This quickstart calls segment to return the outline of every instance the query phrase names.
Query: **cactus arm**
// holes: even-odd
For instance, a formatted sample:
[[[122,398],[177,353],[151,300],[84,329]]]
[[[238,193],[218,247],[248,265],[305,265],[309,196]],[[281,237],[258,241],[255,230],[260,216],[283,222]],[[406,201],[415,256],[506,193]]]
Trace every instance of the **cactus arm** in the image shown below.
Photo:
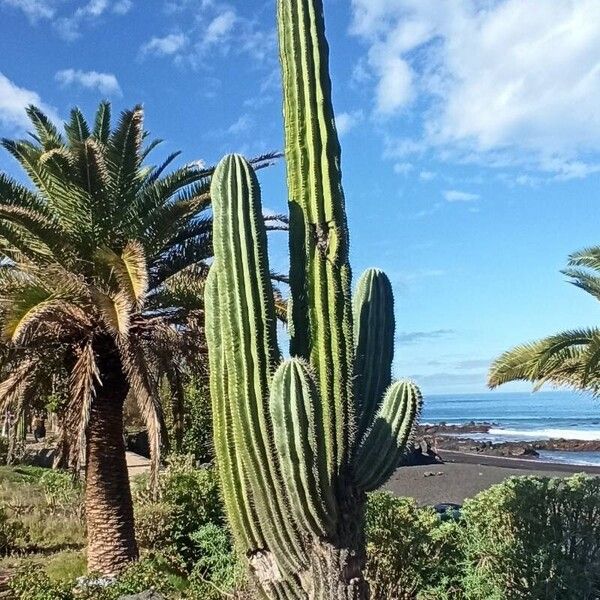
[[[215,263],[211,268],[216,270],[218,281],[218,302],[223,348],[223,359],[226,365],[231,407],[233,436],[236,450],[241,456],[242,473],[237,476],[247,479],[252,487],[252,495],[262,534],[280,569],[285,572],[294,572],[301,568],[305,559],[301,542],[287,512],[284,489],[281,484],[268,421],[268,382],[279,358],[276,342],[274,300],[270,281],[265,229],[262,217],[259,186],[252,168],[241,156],[231,155],[222,160],[214,174],[211,187],[213,206]]]
[[[323,435],[319,401],[316,387],[308,365],[300,359],[292,359],[283,363],[275,373],[271,387],[270,409],[274,438],[280,461],[282,475],[288,495],[293,516],[300,522],[305,530],[317,536],[325,536],[333,531],[336,517],[336,506],[323,459]]]
[[[229,405],[230,392],[227,381],[227,371],[224,356],[219,317],[218,280],[216,270],[210,269],[205,286],[206,322],[206,335],[209,352],[210,372],[210,388],[212,404],[214,446],[221,480],[221,488],[226,511],[229,516],[237,545],[241,552],[249,553],[264,547],[265,543],[257,526],[257,519],[253,509],[254,504],[247,481],[241,476],[242,470],[239,463],[241,453],[236,451],[232,434],[232,417]]]
[[[352,386],[353,347],[350,290],[351,275],[348,259],[348,236],[340,169],[340,148],[334,122],[328,66],[328,47],[325,39],[322,0],[278,0],[280,53],[283,74],[285,133],[290,212],[290,283],[292,298],[290,330],[292,355],[308,359],[317,374],[322,401],[328,473],[333,476],[347,460],[354,432]]]
[[[385,483],[398,467],[412,433],[413,427],[420,413],[422,402],[422,397],[419,388],[410,381],[400,381],[393,384],[387,391],[373,423],[358,451],[355,461],[355,480],[358,488],[366,492],[375,490]]]
[[[386,391],[391,383],[392,375],[391,371],[394,353],[394,302],[391,284],[386,274],[377,269],[369,269],[361,276],[355,293],[353,305],[354,313],[354,337],[356,345],[355,357],[355,395],[358,406],[358,437],[360,441],[371,424]]]

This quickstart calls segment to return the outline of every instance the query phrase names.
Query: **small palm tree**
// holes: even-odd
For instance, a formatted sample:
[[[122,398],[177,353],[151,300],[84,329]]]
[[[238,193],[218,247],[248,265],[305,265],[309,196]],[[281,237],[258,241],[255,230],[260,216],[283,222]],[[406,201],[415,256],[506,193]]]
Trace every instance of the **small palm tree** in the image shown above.
[[[88,536],[88,569],[94,572],[113,575],[138,556],[123,436],[123,404],[129,395],[137,402],[148,429],[154,474],[164,439],[161,409],[158,401],[157,382],[165,377],[176,385],[180,364],[198,359],[203,351],[202,287],[212,253],[209,182],[212,171],[193,164],[167,172],[179,153],[171,154],[159,167],[145,165],[145,160],[160,141],[147,142],[141,107],[123,112],[116,128],[111,129],[109,103],[100,103],[92,128],[78,109],[73,109],[63,136],[41,110],[30,106],[27,111],[35,130],[30,141],[2,140],[2,145],[18,160],[34,186],[29,188],[0,173],[0,325],[6,343],[3,373],[9,373],[0,385],[0,410],[9,407],[17,414],[47,382],[48,372],[68,372],[70,396],[63,420],[64,444],[71,466],[85,468],[86,484],[85,502]],[[268,163],[270,155],[253,161],[261,167]]]
[[[537,389],[546,383],[590,392],[600,396],[600,327],[591,327],[582,329],[561,332],[531,343],[518,346],[499,357],[491,366],[489,377],[489,385],[493,388],[508,382],[520,380],[532,382]],[[570,282],[600,300],[600,247],[591,247],[569,256],[568,268],[562,272],[569,278]]]

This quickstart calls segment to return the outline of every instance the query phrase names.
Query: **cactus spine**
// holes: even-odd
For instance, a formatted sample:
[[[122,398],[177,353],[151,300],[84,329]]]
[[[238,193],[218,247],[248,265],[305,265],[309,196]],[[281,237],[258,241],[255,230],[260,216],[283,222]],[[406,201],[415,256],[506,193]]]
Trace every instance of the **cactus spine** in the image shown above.
[[[321,0],[278,0],[279,39],[284,88],[284,110],[290,210],[290,359],[282,362],[276,339],[275,309],[258,183],[250,165],[240,156],[230,155],[219,164],[212,182],[215,258],[206,287],[206,327],[209,350],[215,445],[226,507],[240,553],[246,556],[251,574],[265,598],[296,600],[361,600],[368,597],[368,587],[361,573],[364,559],[363,520],[365,493],[384,483],[398,465],[422,403],[418,389],[408,381],[390,385],[394,332],[393,300],[390,282],[382,272],[370,269],[361,279],[353,306],[350,297],[351,274],[348,259],[348,238],[340,169],[340,149],[334,122]]]

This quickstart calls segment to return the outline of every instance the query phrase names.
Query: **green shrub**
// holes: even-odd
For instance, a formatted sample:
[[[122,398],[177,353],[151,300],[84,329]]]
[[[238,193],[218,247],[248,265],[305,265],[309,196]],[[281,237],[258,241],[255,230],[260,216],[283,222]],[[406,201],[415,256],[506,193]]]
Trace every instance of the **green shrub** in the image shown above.
[[[190,598],[203,598],[207,600],[217,600],[232,594],[234,590],[243,587],[245,580],[245,570],[233,549],[229,532],[225,529],[214,524],[208,524],[197,530],[192,536],[198,550],[200,557],[196,563],[189,579],[190,583],[188,594]]]
[[[189,373],[183,375],[183,413],[182,432],[177,431],[176,420],[173,403],[175,393],[164,380],[160,390],[164,412],[165,422],[173,454],[192,455],[196,464],[205,464],[212,463],[214,458],[214,452],[212,436],[212,407],[206,376],[196,376]],[[177,439],[179,433],[182,439]]]
[[[515,478],[486,490],[465,504],[463,511],[465,527],[462,537],[465,559],[464,589],[468,600],[596,600],[600,595],[600,478],[579,475],[568,479],[555,479],[535,477]]]
[[[73,475],[65,471],[45,469],[39,480],[39,484],[43,490],[48,508],[54,514],[72,515],[81,518],[83,517],[83,489],[81,483],[74,479]]]
[[[18,521],[10,519],[5,509],[0,506],[0,555],[5,555],[12,552],[27,539],[27,534],[22,524]]]
[[[460,549],[458,542],[458,530],[460,526],[453,521],[443,522],[432,508],[419,508],[413,499],[398,498],[388,493],[375,493],[369,497],[366,514],[367,556],[367,566],[366,575],[370,582],[373,597],[393,600],[442,597],[433,593],[436,588],[446,589],[455,587],[455,580],[459,577]]]
[[[432,509],[419,509],[414,501],[376,493],[370,497],[367,508],[367,576],[371,582],[373,597],[390,599],[449,600],[596,600],[600,597],[600,478],[578,475],[569,479],[532,477],[510,479],[481,493],[464,504],[460,523],[442,522]]]
[[[178,558],[189,568],[203,555],[195,539],[195,533],[205,525],[224,526],[225,522],[218,484],[217,474],[211,469],[205,468],[198,469],[194,467],[194,460],[192,456],[182,457],[172,457],[167,468],[159,477],[159,501],[155,500],[142,479],[137,477],[134,488],[136,524],[140,546],[151,550],[157,549]]]
[[[154,590],[168,596],[176,590],[169,573],[164,571],[157,562],[150,560],[142,560],[128,567],[117,579],[113,581],[92,576],[68,580],[53,580],[39,564],[29,563],[21,569],[9,584],[16,600],[118,600],[123,596],[135,594],[148,590]]]
[[[141,548],[161,551],[174,545],[173,530],[175,519],[175,509],[169,504],[162,502],[147,502],[149,503],[140,504],[135,507],[135,525],[136,537],[138,544]]]
[[[165,573],[154,560],[140,560],[139,562],[134,563],[121,574],[116,583],[103,589],[101,595],[97,593],[89,596],[89,600],[101,599],[102,600],[117,600],[123,596],[135,594],[151,589],[161,593],[167,594],[173,590],[170,578],[165,576]]]
[[[55,582],[50,579],[43,569],[36,565],[30,564],[20,570],[14,578],[10,581],[9,586],[16,600],[73,600],[73,595],[71,591],[72,584],[68,582]]]
[[[192,380],[185,387],[184,395],[185,401],[185,431],[184,431],[182,452],[193,455],[195,460],[200,464],[211,463],[214,458],[214,453],[212,435],[212,412],[210,395],[206,385],[199,381]]]

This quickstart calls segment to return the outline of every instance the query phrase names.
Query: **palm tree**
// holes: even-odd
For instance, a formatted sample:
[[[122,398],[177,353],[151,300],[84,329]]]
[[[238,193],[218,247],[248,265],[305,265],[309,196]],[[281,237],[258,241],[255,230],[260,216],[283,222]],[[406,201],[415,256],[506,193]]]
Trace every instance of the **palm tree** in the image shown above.
[[[156,382],[164,376],[175,382],[180,361],[197,360],[203,350],[202,288],[212,252],[209,183],[212,170],[191,164],[167,172],[179,153],[172,154],[159,166],[147,166],[144,161],[160,141],[147,142],[141,106],[123,112],[117,126],[111,130],[110,104],[102,102],[91,128],[77,108],[73,109],[64,136],[40,110],[32,106],[26,110],[34,128],[31,141],[2,140],[2,145],[20,163],[33,185],[29,188],[0,172],[0,326],[7,346],[3,373],[9,373],[0,384],[0,410],[9,407],[19,414],[47,380],[48,372],[67,370],[70,394],[63,421],[64,443],[71,466],[85,468],[86,487],[85,502],[88,536],[88,569],[101,574],[115,574],[138,556],[123,436],[123,406],[127,396],[134,398],[147,425],[155,474],[164,438],[164,429]],[[254,159],[258,167],[267,164],[271,155]]]
[[[584,390],[600,396],[600,327],[585,328],[561,332],[531,343],[518,346],[500,356],[491,366],[488,384],[493,388],[508,382],[520,380],[532,382],[537,390],[544,384],[570,387],[577,390]],[[600,245],[574,253],[569,257],[568,268],[562,272],[569,278],[569,282],[600,300]]]

